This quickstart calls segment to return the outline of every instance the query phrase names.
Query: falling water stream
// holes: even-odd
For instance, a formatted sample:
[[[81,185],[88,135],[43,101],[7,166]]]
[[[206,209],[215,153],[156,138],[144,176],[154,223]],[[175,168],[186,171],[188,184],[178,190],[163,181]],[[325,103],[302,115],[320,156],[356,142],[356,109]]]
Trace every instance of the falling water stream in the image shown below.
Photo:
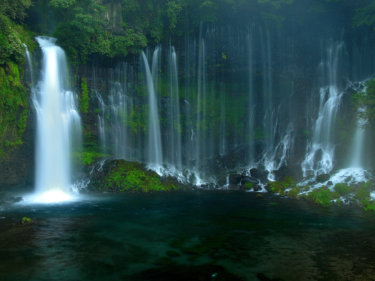
[[[68,200],[72,197],[72,189],[73,185],[71,157],[73,143],[79,141],[81,126],[80,117],[77,109],[75,95],[68,87],[68,73],[65,55],[64,51],[59,47],[55,45],[55,39],[44,37],[36,37],[41,48],[43,55],[41,78],[33,92],[33,103],[35,108],[37,119],[36,150],[36,162],[35,195],[32,199],[38,202],[50,202]]]

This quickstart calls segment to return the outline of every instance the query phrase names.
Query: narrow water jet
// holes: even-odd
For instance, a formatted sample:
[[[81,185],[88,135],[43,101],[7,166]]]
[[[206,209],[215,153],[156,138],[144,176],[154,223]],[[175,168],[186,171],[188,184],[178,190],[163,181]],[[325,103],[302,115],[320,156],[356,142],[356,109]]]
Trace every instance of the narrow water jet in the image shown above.
[[[365,135],[366,131],[365,130],[365,126],[367,122],[368,121],[360,117],[358,117],[352,145],[350,156],[351,161],[350,165],[351,167],[362,168],[363,166],[363,159]],[[358,115],[359,115],[365,111],[365,107],[364,109],[363,107],[358,109]]]
[[[43,54],[43,58],[41,78],[34,92],[32,99],[36,111],[37,119],[36,156],[36,169],[35,196],[34,200],[37,202],[46,203],[69,200],[72,196],[72,171],[71,156],[75,140],[79,140],[81,135],[81,122],[77,107],[75,94],[68,88],[68,74],[65,53],[60,47],[56,46],[54,38],[40,37],[36,38],[40,46]]]
[[[147,162],[149,166],[156,170],[160,170],[163,164],[162,151],[159,116],[158,104],[154,86],[153,76],[150,70],[149,64],[145,54],[142,51],[142,56],[144,64],[145,70],[148,95],[149,116],[148,121],[148,147]],[[156,61],[159,51],[160,50],[156,49],[153,55],[153,61]]]

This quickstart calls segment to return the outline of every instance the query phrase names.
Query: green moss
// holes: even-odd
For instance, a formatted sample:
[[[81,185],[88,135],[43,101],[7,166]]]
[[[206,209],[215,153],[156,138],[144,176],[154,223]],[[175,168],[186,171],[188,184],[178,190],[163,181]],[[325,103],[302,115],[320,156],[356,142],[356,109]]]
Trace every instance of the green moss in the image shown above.
[[[80,107],[81,112],[87,114],[89,110],[89,92],[86,78],[82,78],[81,81],[81,89],[79,97],[79,101]]]
[[[284,195],[286,189],[295,187],[295,185],[294,181],[292,177],[287,176],[280,181],[271,182],[269,183],[271,191],[279,194]]]
[[[110,170],[105,179],[104,185],[105,189],[124,192],[127,191],[139,191],[143,192],[158,191],[167,191],[176,190],[177,188],[174,184],[168,183],[163,183],[155,172],[146,170],[144,168],[141,164],[132,162],[121,161],[117,161],[115,166]]]
[[[292,188],[288,191],[287,195],[290,197],[298,198],[299,196],[300,190],[301,192],[301,187],[297,186],[296,186]]]
[[[339,196],[345,196],[350,193],[351,189],[350,187],[343,183],[339,183],[335,185],[334,188],[335,191],[341,195]]]
[[[91,165],[93,162],[97,160],[105,157],[109,155],[98,152],[94,151],[84,151],[80,153],[75,153],[75,157],[82,165],[87,166]]]
[[[21,80],[22,78],[22,74],[17,64],[10,61],[0,68],[0,153],[0,157],[4,157],[13,148],[21,144],[22,144],[22,137],[26,127],[28,114],[28,106],[26,89],[22,84]]]
[[[26,224],[31,222],[31,218],[27,217],[23,217],[21,220],[21,224]]]
[[[324,206],[326,207],[331,205],[332,204],[332,200],[336,199],[340,197],[340,194],[336,192],[331,192],[328,188],[324,186],[324,187],[316,189],[315,188],[312,192],[308,193],[307,198],[319,205]]]
[[[367,200],[370,196],[370,183],[365,183],[367,184],[364,184],[357,189],[355,193],[355,198],[359,200],[360,201]]]
[[[361,201],[361,204],[364,210],[367,211],[375,211],[375,201],[371,201],[370,198],[366,198],[366,199]]]
[[[253,189],[253,183],[249,182],[245,183],[244,186],[245,190],[249,190]]]

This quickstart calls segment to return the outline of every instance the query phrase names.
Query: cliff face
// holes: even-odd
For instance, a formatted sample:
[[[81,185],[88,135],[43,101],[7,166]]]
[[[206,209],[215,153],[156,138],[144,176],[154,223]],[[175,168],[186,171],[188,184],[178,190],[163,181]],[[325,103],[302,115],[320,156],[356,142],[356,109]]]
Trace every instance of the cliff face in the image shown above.
[[[26,185],[32,185],[34,177],[34,152],[35,148],[34,145],[35,133],[34,114],[33,112],[29,114],[26,130],[23,135],[22,140],[23,143],[14,148],[10,151],[7,152],[5,157],[1,159],[0,164],[0,188],[9,186]]]

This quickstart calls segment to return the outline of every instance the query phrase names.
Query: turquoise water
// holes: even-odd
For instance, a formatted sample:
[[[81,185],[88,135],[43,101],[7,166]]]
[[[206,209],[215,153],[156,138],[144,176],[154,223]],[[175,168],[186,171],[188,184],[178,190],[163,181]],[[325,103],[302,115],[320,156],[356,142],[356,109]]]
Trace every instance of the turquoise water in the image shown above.
[[[306,202],[279,198],[266,195],[259,197],[252,193],[220,192],[190,192],[186,193],[102,195],[67,204],[45,205],[2,205],[0,218],[0,280],[192,280],[372,280],[375,275],[375,214],[365,213],[355,208],[318,208]],[[22,225],[18,222],[23,216],[31,217],[32,223]]]

